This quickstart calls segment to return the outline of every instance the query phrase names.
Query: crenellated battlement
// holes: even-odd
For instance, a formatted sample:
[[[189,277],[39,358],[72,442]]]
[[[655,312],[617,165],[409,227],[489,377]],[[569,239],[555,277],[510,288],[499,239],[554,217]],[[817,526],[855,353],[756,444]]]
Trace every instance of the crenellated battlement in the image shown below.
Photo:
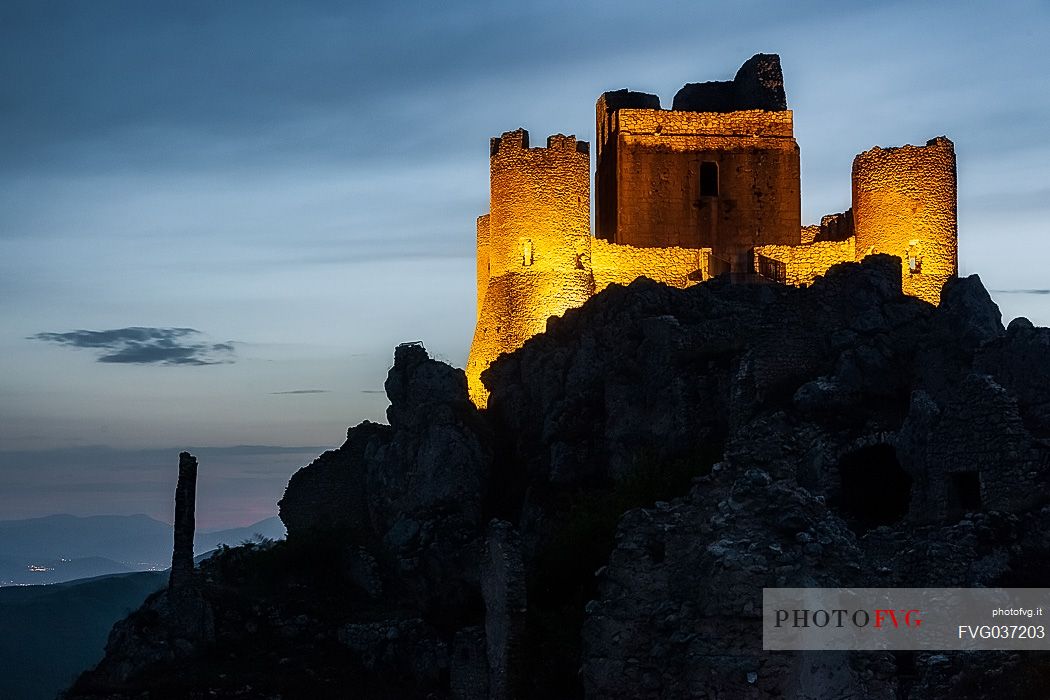
[[[505,154],[512,151],[519,151],[529,149],[529,133],[525,128],[520,128],[515,130],[504,132],[501,136],[490,138],[490,157],[497,157],[501,152]]]
[[[589,155],[589,143],[585,141],[578,141],[574,135],[553,134],[547,138],[545,147],[530,147],[530,139],[529,132],[523,128],[512,131],[504,132],[501,136],[490,138],[490,157],[509,156],[520,157],[523,151],[528,152],[557,151],[570,152]]]

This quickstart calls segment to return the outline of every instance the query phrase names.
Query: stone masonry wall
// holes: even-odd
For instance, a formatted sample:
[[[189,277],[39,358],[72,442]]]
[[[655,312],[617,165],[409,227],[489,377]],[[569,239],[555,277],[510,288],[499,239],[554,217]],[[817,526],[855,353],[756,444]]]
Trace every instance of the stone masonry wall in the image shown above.
[[[938,137],[921,146],[908,145],[897,148],[874,148],[855,157],[852,171],[853,210],[858,258],[874,253],[887,253],[902,258],[904,292],[934,304],[939,303],[941,287],[958,271],[956,185],[956,164],[953,143],[945,137]]]
[[[677,246],[691,248],[713,247],[715,254],[731,261],[743,270],[749,248],[760,243],[799,244],[801,224],[799,154],[792,132],[792,113],[755,110],[726,113],[679,112],[650,109],[621,109],[611,116],[611,130],[599,160],[613,159],[615,195],[600,180],[610,177],[609,168],[599,161],[596,186],[599,229],[597,236],[619,244],[647,247]],[[718,196],[701,196],[700,167],[704,161],[718,164]]]
[[[492,139],[490,164],[489,277],[497,277],[508,272],[521,272],[525,268],[541,272],[554,272],[576,269],[581,255],[588,253],[590,236],[589,145],[570,136],[550,136],[547,148],[530,148],[528,131],[520,129]]]
[[[755,248],[754,272],[758,272],[758,254],[785,263],[786,269],[786,283],[793,285],[811,284],[815,278],[824,274],[832,265],[843,262],[851,262],[855,260],[855,249],[854,238],[843,241],[819,241],[808,244],[792,246],[774,245],[763,245]]]
[[[489,215],[486,214],[477,218],[476,276],[477,286],[477,302],[476,307],[479,320],[489,280]]]
[[[528,132],[520,129],[492,139],[490,154],[490,214],[479,219],[479,242],[487,231],[485,271],[478,256],[478,321],[466,369],[472,401],[483,407],[488,398],[479,376],[500,353],[516,350],[529,338],[545,329],[547,319],[582,304],[593,294],[594,285],[590,270],[589,149],[587,142],[579,142],[572,136],[555,135],[548,138],[546,148],[530,148]]]
[[[682,288],[710,278],[709,263],[710,249],[689,249],[676,247],[660,248],[638,248],[630,246],[613,244],[601,239],[594,239],[592,243],[591,258],[596,293],[615,283],[626,285],[642,276],[676,287]]]

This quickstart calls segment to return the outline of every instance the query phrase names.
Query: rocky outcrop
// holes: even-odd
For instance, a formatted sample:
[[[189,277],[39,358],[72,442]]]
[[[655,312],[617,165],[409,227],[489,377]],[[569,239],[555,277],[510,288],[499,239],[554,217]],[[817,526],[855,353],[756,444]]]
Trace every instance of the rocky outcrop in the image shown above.
[[[109,636],[103,661],[93,670],[80,679],[79,685],[86,690],[97,688],[108,690],[122,687],[128,680],[148,669],[173,665],[194,656],[215,641],[215,621],[212,606],[202,593],[200,580],[196,574],[193,556],[196,481],[198,462],[188,451],[179,454],[178,478],[175,495],[173,556],[168,588],[149,597],[141,608],[115,625]]]
[[[1050,353],[1050,328],[1035,327],[1026,318],[1017,318],[1011,322],[1005,334],[992,339],[977,351],[974,370],[990,375],[1017,400],[1020,413],[1028,430],[1043,439],[1050,439],[1050,366],[1045,359]]]
[[[341,529],[354,532],[367,532],[370,523],[365,495],[366,470],[360,468],[366,452],[389,439],[390,427],[366,421],[349,429],[345,443],[338,449],[325,452],[312,463],[292,475],[284,497],[278,504],[280,516],[289,531],[303,533],[333,529]]]
[[[288,541],[229,550],[200,565],[201,624],[187,637],[155,624],[160,597],[116,628],[104,664],[76,685],[72,697],[130,697],[146,688],[235,697],[337,693],[351,682],[365,697],[499,698],[504,697],[674,698],[687,697],[1037,697],[1050,666],[1043,654],[769,653],[761,650],[762,586],[1050,586],[1050,548],[1043,535],[1050,526],[1050,331],[1016,320],[1004,331],[998,310],[976,276],[949,283],[939,308],[902,294],[900,260],[872,255],[863,262],[838,265],[808,288],[709,282],[681,291],[643,279],[607,289],[492,365],[482,378],[491,394],[486,412],[469,403],[463,373],[431,358],[419,344],[398,346],[387,381],[389,427],[366,423],[350,429],[346,443],[294,474],[280,505]],[[176,683],[170,674],[179,665],[197,670]]]
[[[486,540],[486,554],[481,567],[482,589],[485,606],[485,634],[489,675],[489,697],[493,700],[508,700],[522,696],[524,690],[523,665],[526,624],[527,596],[526,575],[519,538],[512,525],[506,522],[495,520],[490,523]]]
[[[882,678],[872,683],[870,668],[880,668],[878,656],[853,664],[845,655],[817,660],[810,655],[761,654],[762,587],[834,587],[857,577],[864,559],[855,535],[813,494],[754,468],[738,474],[721,464],[712,475],[698,480],[689,497],[675,503],[629,512],[619,524],[616,546],[600,577],[599,597],[588,604],[584,628],[583,677],[588,696],[599,698],[770,697],[893,697],[893,684]]]
[[[350,581],[362,589],[373,592],[389,589],[420,613],[438,609],[441,615],[456,617],[479,599],[478,571],[481,542],[483,501],[487,493],[491,454],[490,431],[468,398],[464,372],[432,359],[420,344],[399,345],[386,382],[389,427],[366,422],[349,430],[346,443],[294,474],[279,507],[292,541],[336,530],[353,543],[342,555]]]

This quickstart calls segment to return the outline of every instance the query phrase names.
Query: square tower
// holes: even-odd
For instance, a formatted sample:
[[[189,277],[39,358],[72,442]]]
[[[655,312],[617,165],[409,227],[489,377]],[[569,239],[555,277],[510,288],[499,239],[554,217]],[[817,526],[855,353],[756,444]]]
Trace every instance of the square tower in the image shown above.
[[[750,252],[757,244],[799,245],[801,224],[799,149],[793,135],[792,113],[787,109],[779,57],[760,53],[744,63],[733,81],[685,85],[675,97],[672,110],[661,109],[657,96],[625,90],[604,93],[596,106],[597,163],[595,176],[596,236],[617,244],[645,247],[709,248],[736,272],[750,269]]]

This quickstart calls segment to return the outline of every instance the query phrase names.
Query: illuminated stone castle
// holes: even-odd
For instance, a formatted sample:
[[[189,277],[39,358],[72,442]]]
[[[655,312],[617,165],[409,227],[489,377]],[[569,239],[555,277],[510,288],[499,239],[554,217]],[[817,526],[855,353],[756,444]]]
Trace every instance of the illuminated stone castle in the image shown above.
[[[544,148],[530,148],[528,131],[520,129],[490,140],[490,212],[477,220],[477,324],[466,371],[472,399],[482,407],[488,400],[479,376],[500,353],[512,351],[545,329],[547,319],[579,305],[612,283],[628,284],[641,275],[680,288],[728,273],[734,281],[808,284],[837,262],[854,261],[878,251],[902,258],[904,292],[937,305],[942,285],[957,272],[956,170],[953,142],[941,136],[922,145],[872,149],[855,157],[852,170],[852,209],[824,217],[819,225],[801,226],[799,149],[793,134],[793,114],[787,107],[779,56],[759,54],[746,61],[732,81],[687,84],[674,97],[672,110],[661,109],[658,96],[625,90],[603,93],[596,106],[595,235],[590,230],[589,145],[573,136],[552,135]]]

